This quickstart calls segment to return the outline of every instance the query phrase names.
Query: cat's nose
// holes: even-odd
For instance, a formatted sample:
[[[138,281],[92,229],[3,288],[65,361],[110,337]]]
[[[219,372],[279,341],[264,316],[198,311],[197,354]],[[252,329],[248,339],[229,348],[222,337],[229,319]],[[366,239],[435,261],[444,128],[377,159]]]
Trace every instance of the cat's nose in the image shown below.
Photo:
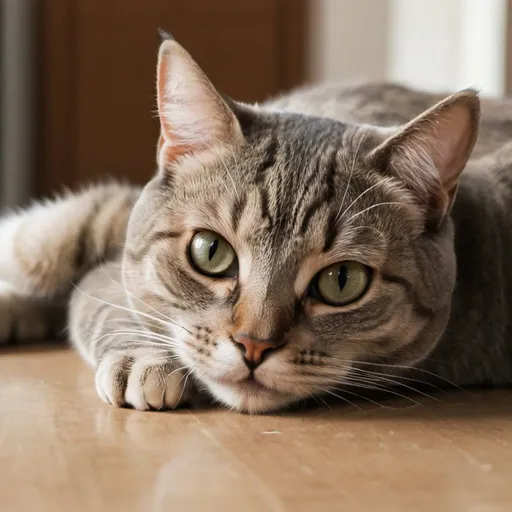
[[[243,352],[245,362],[249,368],[253,369],[259,365],[263,360],[265,355],[270,351],[277,348],[278,345],[270,339],[266,340],[258,339],[245,334],[236,334],[233,338],[236,343]]]

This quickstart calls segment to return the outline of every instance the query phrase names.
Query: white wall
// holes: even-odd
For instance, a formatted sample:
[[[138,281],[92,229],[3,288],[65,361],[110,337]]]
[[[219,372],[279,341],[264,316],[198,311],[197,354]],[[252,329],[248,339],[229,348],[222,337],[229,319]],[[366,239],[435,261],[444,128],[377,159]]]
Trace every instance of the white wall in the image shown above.
[[[365,77],[373,79],[382,79],[386,75],[388,55],[386,46],[388,26],[388,0],[310,0],[311,24],[311,36],[310,73],[313,80],[334,80],[357,76]]]
[[[386,79],[398,81],[429,90],[448,91],[471,86],[478,86],[484,95],[498,96],[503,94],[505,82],[505,69],[507,0],[311,0],[312,19],[311,24],[311,75],[314,80],[337,80],[358,75],[371,79]]]
[[[387,76],[391,79],[434,90],[443,91],[475,86],[481,88],[483,94],[497,96],[502,95],[504,91],[506,35],[506,22],[507,0],[389,0],[390,20],[388,45],[389,64]]]

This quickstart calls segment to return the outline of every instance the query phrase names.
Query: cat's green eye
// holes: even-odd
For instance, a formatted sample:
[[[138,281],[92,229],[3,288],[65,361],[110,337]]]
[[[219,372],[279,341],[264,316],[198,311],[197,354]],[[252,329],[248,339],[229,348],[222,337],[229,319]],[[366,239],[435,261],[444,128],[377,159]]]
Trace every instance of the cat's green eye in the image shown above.
[[[232,276],[236,273],[237,261],[236,253],[229,243],[222,236],[210,231],[200,231],[192,239],[189,250],[191,260],[194,266],[199,272],[209,276],[222,277]]]
[[[344,306],[356,301],[367,291],[370,280],[370,276],[368,271],[365,266],[359,263],[350,261],[335,264],[328,267],[323,270],[318,274],[314,283],[315,293],[318,299],[330,305],[337,306]]]

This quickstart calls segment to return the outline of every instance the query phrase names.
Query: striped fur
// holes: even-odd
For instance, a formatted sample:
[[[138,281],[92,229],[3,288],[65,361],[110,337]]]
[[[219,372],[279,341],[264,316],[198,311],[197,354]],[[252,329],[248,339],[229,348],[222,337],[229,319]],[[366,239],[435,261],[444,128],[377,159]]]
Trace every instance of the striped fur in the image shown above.
[[[93,187],[76,194],[67,193],[59,198],[34,204],[23,211],[7,213],[0,221],[0,243],[2,247],[0,254],[0,304],[6,304],[0,310],[0,343],[15,340],[34,339],[64,334],[67,301],[73,288],[85,274],[103,262],[118,257],[123,249],[127,221],[132,208],[140,192],[134,187],[113,184]]]
[[[512,286],[512,275],[500,263],[512,249],[511,231],[503,213],[510,203],[512,182],[508,176],[512,155],[507,144],[512,118],[510,103],[483,102],[482,130],[473,157],[459,183],[460,192],[450,215],[455,186],[443,174],[443,166],[458,162],[455,172],[460,173],[477,135],[478,101],[473,92],[460,93],[429,111],[420,122],[400,128],[442,98],[388,84],[330,85],[301,90],[259,106],[247,106],[222,98],[184,50],[172,41],[165,41],[160,54],[158,87],[162,129],[158,152],[158,173],[143,190],[121,185],[97,186],[5,216],[0,225],[0,341],[43,337],[64,324],[62,310],[69,304],[68,331],[75,348],[95,368],[97,392],[106,402],[143,409],[175,408],[205,390],[216,400],[238,410],[257,412],[281,408],[308,396],[355,389],[403,388],[410,379],[425,381],[434,374],[460,385],[512,383],[512,351],[506,319],[512,297],[482,293],[478,285],[490,287],[499,280]],[[372,285],[360,301],[340,309],[323,304],[307,295],[316,274],[335,262],[355,260],[372,269]],[[195,232],[205,229],[219,233],[233,246],[240,262],[237,278],[213,279],[195,271],[188,260],[188,245]],[[252,374],[233,340],[235,330],[245,328],[257,339],[279,338],[279,346]],[[480,284],[475,278],[475,268],[486,278]],[[492,246],[493,254],[481,253],[484,245]],[[480,321],[486,315],[494,320],[491,326]],[[478,219],[467,216],[479,207]],[[460,140],[454,149],[444,142]],[[485,344],[493,336],[493,351]],[[456,259],[460,274],[456,283]],[[468,348],[469,332],[474,339]]]

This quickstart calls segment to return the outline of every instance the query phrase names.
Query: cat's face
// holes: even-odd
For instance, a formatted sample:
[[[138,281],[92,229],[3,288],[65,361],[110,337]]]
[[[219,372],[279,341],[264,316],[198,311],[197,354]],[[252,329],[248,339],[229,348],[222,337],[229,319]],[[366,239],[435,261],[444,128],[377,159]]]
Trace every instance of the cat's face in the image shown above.
[[[428,140],[431,119],[426,119],[421,151],[414,147],[417,137],[416,126],[391,137],[376,129],[346,126],[336,121],[261,111],[243,106],[227,107],[184,51],[175,42],[166,42],[161,52],[159,78],[163,138],[159,150],[160,173],[145,189],[131,217],[124,260],[125,286],[140,300],[132,300],[132,307],[163,320],[153,327],[172,338],[172,350],[216,399],[237,409],[254,412],[277,409],[303,398],[328,392],[342,385],[371,386],[366,371],[371,363],[384,374],[389,365],[411,365],[427,356],[441,335],[448,319],[455,274],[451,221],[446,217],[454,192],[454,183],[432,175],[433,165],[444,166],[443,155],[425,156],[424,140]],[[452,130],[454,114],[473,124],[471,113],[476,110],[469,95],[439,108],[450,109],[446,129]],[[457,160],[452,152],[444,159],[460,173],[474,141],[474,133],[455,139],[463,156]],[[188,77],[196,87],[179,89]]]

